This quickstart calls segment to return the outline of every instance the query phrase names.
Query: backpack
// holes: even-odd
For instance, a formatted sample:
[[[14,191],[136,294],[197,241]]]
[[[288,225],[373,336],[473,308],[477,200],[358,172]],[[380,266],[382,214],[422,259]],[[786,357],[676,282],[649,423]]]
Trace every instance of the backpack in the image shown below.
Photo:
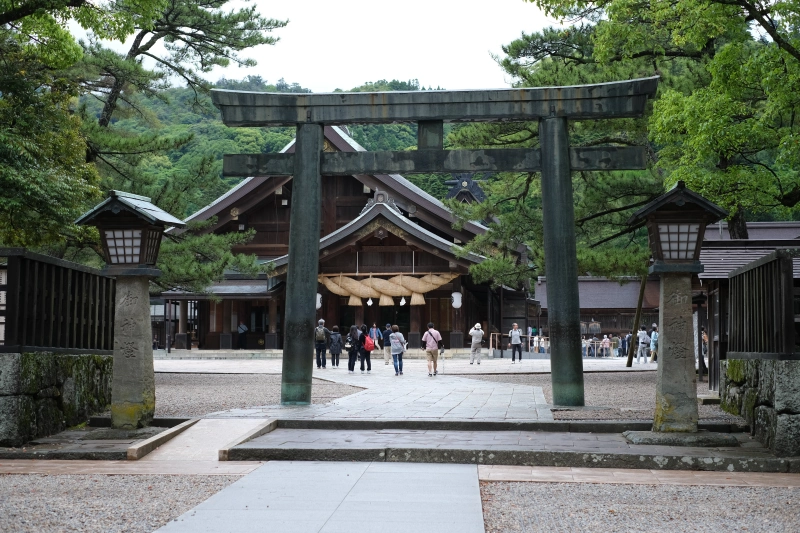
[[[366,335],[364,341],[364,349],[367,351],[373,351],[375,347],[373,339],[370,336]]]
[[[325,342],[326,340],[325,334],[324,327],[320,326],[316,328],[315,329],[315,338],[317,342]]]

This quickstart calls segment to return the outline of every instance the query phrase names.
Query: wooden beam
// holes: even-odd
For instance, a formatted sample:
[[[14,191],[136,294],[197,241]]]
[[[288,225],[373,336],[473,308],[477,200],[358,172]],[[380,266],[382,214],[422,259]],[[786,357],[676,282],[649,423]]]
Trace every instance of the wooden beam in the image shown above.
[[[345,176],[361,174],[393,174],[483,172],[536,172],[541,170],[541,152],[537,149],[514,149],[444,150],[431,149],[411,151],[359,152],[344,152],[322,153],[321,175],[326,176]],[[574,171],[630,170],[646,168],[646,153],[644,147],[576,147],[570,149],[570,168]],[[223,175],[228,176],[290,175],[293,171],[293,154],[233,154],[224,156]]]

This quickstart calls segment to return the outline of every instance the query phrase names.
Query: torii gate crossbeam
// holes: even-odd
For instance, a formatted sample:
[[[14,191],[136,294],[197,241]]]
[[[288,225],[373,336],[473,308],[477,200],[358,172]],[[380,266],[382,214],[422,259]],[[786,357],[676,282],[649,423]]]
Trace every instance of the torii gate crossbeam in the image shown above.
[[[378,173],[414,173],[500,171],[541,171],[542,178],[545,260],[548,282],[548,318],[551,342],[551,372],[554,405],[584,406],[577,266],[571,171],[640,169],[646,167],[643,147],[611,147],[569,148],[568,120],[582,120],[642,117],[648,99],[655,95],[659,77],[581,86],[461,91],[429,91],[366,93],[294,94],[212,90],[212,98],[226,125],[240,127],[296,126],[295,154],[242,154],[225,156],[224,173],[229,176],[292,175],[296,187],[303,191],[300,201],[292,202],[287,276],[282,391],[282,404],[310,404],[311,398],[313,335],[319,254],[321,176]],[[323,125],[418,122],[418,152],[393,152],[323,153]],[[538,120],[540,149],[443,150],[443,122],[531,121]]]

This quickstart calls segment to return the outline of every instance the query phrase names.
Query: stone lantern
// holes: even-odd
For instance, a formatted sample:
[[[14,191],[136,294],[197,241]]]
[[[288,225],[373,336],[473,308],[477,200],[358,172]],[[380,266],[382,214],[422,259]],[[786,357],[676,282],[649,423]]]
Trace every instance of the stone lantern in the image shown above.
[[[149,281],[162,273],[155,267],[164,229],[170,226],[185,227],[184,223],[151,203],[149,198],[118,191],[110,191],[108,198],[78,219],[75,224],[96,226],[99,231],[106,263],[105,273],[116,278],[114,333],[114,354],[111,413],[113,427],[131,429],[148,425],[154,416],[155,396],[149,290]]]
[[[639,224],[644,221],[648,230],[649,244],[654,260],[649,272],[661,275],[659,308],[658,375],[653,432],[697,432],[698,416],[692,309],[692,275],[704,271],[699,258],[705,227],[728,215],[726,211],[685,187],[681,180],[676,186],[635,213],[628,221],[629,225]]]

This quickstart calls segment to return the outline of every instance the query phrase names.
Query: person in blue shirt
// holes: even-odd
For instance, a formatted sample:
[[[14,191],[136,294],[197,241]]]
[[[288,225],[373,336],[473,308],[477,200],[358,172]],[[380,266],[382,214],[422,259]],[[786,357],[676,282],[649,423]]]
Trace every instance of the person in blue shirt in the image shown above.
[[[650,361],[651,363],[657,361],[658,351],[658,338],[659,340],[658,326],[653,323],[653,328],[650,337],[650,350],[651,354]]]

